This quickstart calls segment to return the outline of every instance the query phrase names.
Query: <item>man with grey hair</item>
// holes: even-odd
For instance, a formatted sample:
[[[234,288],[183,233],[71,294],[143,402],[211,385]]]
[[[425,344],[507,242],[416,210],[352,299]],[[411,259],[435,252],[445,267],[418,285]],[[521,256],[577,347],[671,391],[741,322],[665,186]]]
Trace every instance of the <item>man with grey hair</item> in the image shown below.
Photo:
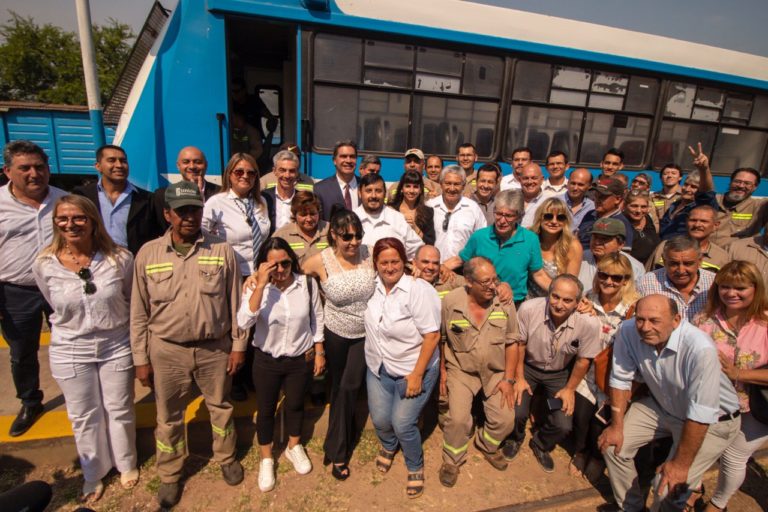
[[[531,299],[522,304],[518,312],[519,330],[519,350],[517,370],[515,374],[515,428],[501,450],[508,461],[515,458],[526,435],[526,425],[529,415],[532,395],[540,385],[545,389],[549,411],[541,427],[532,436],[529,445],[539,463],[546,472],[552,472],[555,466],[550,453],[571,431],[576,388],[588,371],[592,360],[601,350],[600,336],[601,324],[599,318],[576,312],[584,290],[578,278],[570,274],[561,274],[552,280],[547,296]]]
[[[7,185],[0,187],[0,246],[3,256],[3,263],[0,267],[0,323],[3,335],[10,348],[11,373],[17,396],[23,404],[9,431],[10,437],[17,437],[25,433],[43,412],[43,393],[40,388],[38,352],[43,316],[50,314],[51,310],[37,286],[31,269],[30,260],[52,241],[53,231],[52,215],[56,201],[67,193],[49,185],[50,171],[48,156],[41,147],[29,141],[17,140],[6,145],[3,154],[4,161],[3,170],[9,181]],[[64,218],[64,225],[70,225],[72,218]]]
[[[381,161],[379,157],[375,155],[365,155],[362,159],[359,165],[359,173],[361,178],[370,173],[379,174],[381,169]]]
[[[434,209],[434,224],[436,236],[435,245],[441,253],[441,258],[443,262],[457,255],[473,233],[487,225],[485,217],[482,211],[476,203],[463,195],[464,188],[466,184],[466,173],[462,168],[456,165],[450,165],[443,168],[440,177],[442,192],[440,196],[430,200],[426,204]]]
[[[707,270],[701,269],[702,254],[699,242],[688,236],[677,236],[667,240],[663,253],[664,267],[646,274],[640,281],[638,285],[638,290],[641,295],[659,294],[672,299],[676,302],[681,315],[684,320],[691,320],[705,307],[708,292],[714,281],[715,274]]]
[[[291,204],[297,188],[300,160],[293,152],[286,150],[281,150],[273,156],[273,172],[276,179],[276,186],[261,192],[267,203],[268,213],[271,225],[270,233],[291,222]]]
[[[500,297],[505,300],[511,295],[518,306],[526,297],[529,276],[543,289],[549,288],[551,279],[544,270],[539,239],[534,233],[518,224],[524,207],[522,191],[514,189],[500,191],[496,196],[494,210],[495,224],[479,230],[471,236],[459,254],[444,261],[444,273],[452,271],[476,256],[483,256],[492,261],[500,278],[503,282],[499,290]]]
[[[260,172],[260,185],[262,191],[274,188],[277,184],[277,177],[275,177],[274,169],[265,174],[261,169]],[[296,190],[313,191],[314,185],[314,180],[308,175],[300,171],[298,172],[298,180],[296,184]],[[278,149],[278,153],[284,150],[292,152],[299,160],[299,165],[300,167],[301,151],[298,145],[292,142],[284,142]]]

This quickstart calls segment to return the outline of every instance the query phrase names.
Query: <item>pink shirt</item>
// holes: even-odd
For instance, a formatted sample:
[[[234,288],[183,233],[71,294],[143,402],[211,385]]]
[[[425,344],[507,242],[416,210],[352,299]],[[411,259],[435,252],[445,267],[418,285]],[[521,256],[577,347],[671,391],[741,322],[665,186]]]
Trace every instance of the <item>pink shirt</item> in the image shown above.
[[[734,332],[723,317],[719,310],[713,318],[707,318],[697,317],[694,323],[714,340],[718,350],[724,354],[738,369],[753,369],[768,364],[768,326],[762,322],[752,320],[741,328],[738,333]],[[744,384],[736,381],[735,386],[739,398],[741,412],[749,412],[749,405],[748,394]]]

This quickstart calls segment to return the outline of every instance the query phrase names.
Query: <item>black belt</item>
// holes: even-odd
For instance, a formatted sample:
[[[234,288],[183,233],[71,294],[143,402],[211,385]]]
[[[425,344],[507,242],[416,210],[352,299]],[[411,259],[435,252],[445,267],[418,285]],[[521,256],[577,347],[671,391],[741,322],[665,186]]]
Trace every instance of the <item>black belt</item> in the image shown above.
[[[734,411],[736,412],[725,414],[723,415],[718,418],[718,422],[723,422],[731,420],[739,417],[741,413],[739,412],[741,411]]]

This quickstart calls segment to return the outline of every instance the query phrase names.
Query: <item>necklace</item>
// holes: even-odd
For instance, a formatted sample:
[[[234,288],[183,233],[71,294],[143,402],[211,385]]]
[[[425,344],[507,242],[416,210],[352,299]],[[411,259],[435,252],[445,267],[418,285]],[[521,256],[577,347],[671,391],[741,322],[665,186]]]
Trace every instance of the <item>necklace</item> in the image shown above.
[[[242,199],[238,198],[233,199],[237,207],[243,215],[246,222],[248,226],[252,226],[253,224],[253,220],[248,215],[247,210],[242,207],[240,202],[244,203],[246,202]]]

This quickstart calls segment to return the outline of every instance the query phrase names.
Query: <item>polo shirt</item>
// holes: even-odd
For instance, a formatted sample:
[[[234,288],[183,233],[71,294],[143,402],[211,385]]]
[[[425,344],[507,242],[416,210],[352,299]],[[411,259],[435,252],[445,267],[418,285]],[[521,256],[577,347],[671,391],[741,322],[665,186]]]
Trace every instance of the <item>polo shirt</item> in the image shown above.
[[[498,276],[501,280],[509,284],[513,291],[515,301],[525,300],[527,293],[527,283],[529,275],[541,269],[543,265],[539,240],[537,236],[528,229],[518,226],[514,234],[502,244],[496,234],[494,226],[489,226],[479,230],[472,235],[459,255],[463,262],[477,256],[487,257],[494,265]]]

